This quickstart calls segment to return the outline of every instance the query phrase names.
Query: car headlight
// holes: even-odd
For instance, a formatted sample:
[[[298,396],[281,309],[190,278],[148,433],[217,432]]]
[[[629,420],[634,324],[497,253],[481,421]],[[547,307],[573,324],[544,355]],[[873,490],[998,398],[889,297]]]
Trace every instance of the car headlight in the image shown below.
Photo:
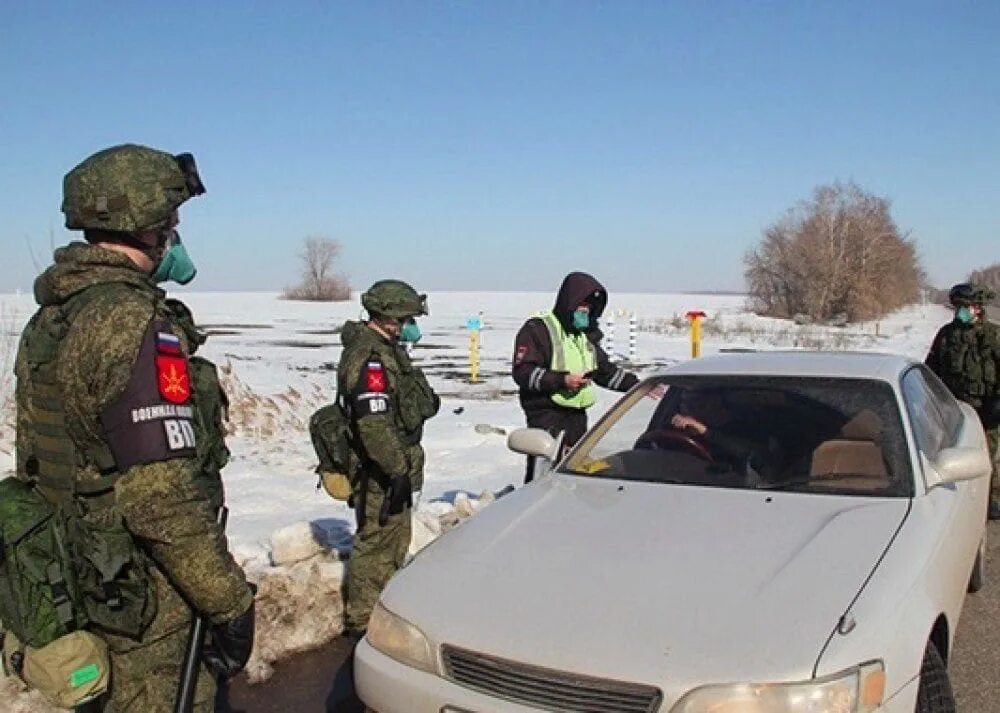
[[[671,709],[671,713],[870,713],[877,710],[883,702],[885,691],[885,677],[883,661],[875,661],[820,679],[791,683],[750,683],[706,686],[690,691]]]
[[[436,674],[436,668],[433,651],[425,635],[415,626],[388,610],[379,601],[374,608],[369,621],[366,637],[370,645],[377,650],[401,663]]]

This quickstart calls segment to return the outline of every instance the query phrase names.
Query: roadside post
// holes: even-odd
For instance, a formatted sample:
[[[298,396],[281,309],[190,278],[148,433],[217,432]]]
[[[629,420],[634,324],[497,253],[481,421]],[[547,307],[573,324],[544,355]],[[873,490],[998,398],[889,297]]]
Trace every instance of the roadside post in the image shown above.
[[[482,325],[482,318],[478,316],[469,317],[466,321],[466,327],[469,332],[469,347],[470,383],[477,383],[479,375],[480,343],[480,333]]]
[[[702,320],[706,315],[705,311],[697,310],[687,311],[686,316],[690,323],[691,355],[692,358],[698,358],[701,354],[701,347],[702,337],[701,326]]]
[[[628,362],[634,365],[637,361],[638,352],[637,347],[637,330],[638,332],[637,315],[632,311],[629,316],[629,335]]]

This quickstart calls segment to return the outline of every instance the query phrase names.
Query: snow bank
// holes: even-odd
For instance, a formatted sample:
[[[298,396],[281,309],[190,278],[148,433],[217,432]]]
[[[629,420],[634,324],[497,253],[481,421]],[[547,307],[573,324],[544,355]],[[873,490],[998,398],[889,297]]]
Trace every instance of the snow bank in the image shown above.
[[[36,691],[27,691],[23,685],[17,678],[7,677],[0,671],[0,709],[8,713],[65,713],[64,709],[55,708],[49,704]]]
[[[258,586],[256,605],[257,628],[254,651],[247,668],[248,679],[252,684],[269,678],[273,672],[273,664],[289,656],[321,646],[339,635],[343,627],[343,584],[349,550],[341,537],[315,523],[299,522],[278,530],[271,539],[272,566],[249,570],[248,575]],[[411,557],[439,536],[495,500],[493,493],[485,492],[474,498],[465,493],[457,494],[454,505],[441,501],[424,502],[413,514],[413,531],[409,552]]]

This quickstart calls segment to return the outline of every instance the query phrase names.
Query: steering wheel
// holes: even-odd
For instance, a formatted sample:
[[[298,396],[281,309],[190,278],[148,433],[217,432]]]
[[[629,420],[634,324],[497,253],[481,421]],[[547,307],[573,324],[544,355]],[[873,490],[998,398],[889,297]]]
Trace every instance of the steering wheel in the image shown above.
[[[635,448],[648,448],[686,451],[709,463],[714,463],[715,460],[705,444],[691,435],[682,431],[674,429],[657,429],[642,434],[635,443]]]

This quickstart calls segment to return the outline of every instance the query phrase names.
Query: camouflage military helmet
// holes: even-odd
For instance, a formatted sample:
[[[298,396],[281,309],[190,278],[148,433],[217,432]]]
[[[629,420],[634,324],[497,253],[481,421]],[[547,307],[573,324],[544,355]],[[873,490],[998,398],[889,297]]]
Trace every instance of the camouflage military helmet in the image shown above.
[[[949,301],[956,307],[976,305],[983,305],[993,300],[996,296],[995,292],[990,288],[985,286],[968,283],[960,283],[953,286],[949,292]]]
[[[426,294],[419,294],[408,284],[399,280],[382,280],[375,283],[362,295],[361,300],[363,306],[371,315],[401,319],[418,315],[427,315]]]
[[[169,223],[175,210],[188,199],[205,192],[192,155],[186,154],[174,155],[140,145],[126,144],[105,149],[91,156],[70,171],[64,178],[62,210],[66,217],[65,226],[70,229],[96,229],[128,233],[157,228]]]
[[[985,285],[978,285],[976,289],[977,291],[977,297],[978,303],[985,305],[996,299],[996,291]]]

